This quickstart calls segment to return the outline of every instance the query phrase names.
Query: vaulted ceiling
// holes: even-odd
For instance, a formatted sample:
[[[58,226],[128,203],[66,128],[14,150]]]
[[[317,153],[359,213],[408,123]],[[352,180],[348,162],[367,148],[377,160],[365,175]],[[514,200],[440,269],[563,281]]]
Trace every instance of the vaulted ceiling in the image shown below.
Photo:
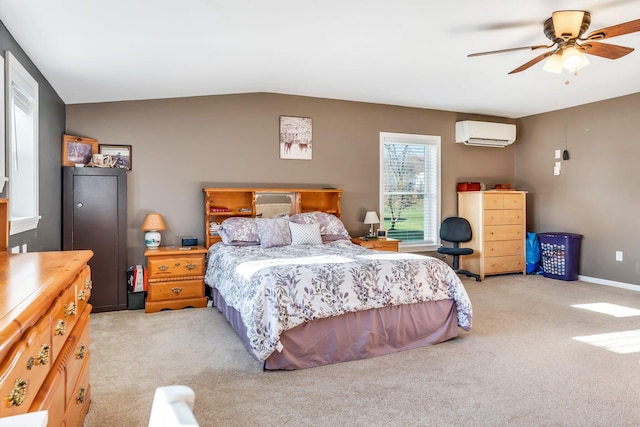
[[[482,114],[516,118],[640,92],[640,32],[612,38],[611,43],[638,49],[616,61],[589,55],[590,64],[575,76],[567,71],[558,74],[543,71],[543,61],[523,72],[507,74],[545,51],[523,50],[469,58],[470,53],[524,46],[552,44],[543,34],[543,23],[555,10],[583,10],[591,12],[590,31],[640,18],[640,1],[620,0],[599,1],[591,0],[574,1],[452,0],[436,2],[421,0],[333,0],[318,1],[270,0],[121,0],[99,1],[75,0],[7,0],[0,2],[0,19],[67,104],[256,92],[270,92]]]

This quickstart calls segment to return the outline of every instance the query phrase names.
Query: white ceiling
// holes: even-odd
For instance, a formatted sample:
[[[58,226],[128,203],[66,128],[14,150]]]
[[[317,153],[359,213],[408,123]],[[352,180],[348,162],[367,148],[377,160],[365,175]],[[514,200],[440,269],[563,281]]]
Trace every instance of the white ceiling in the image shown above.
[[[256,92],[269,92],[407,106],[516,118],[629,94],[640,92],[640,33],[624,35],[604,41],[638,49],[617,61],[589,56],[591,64],[575,76],[565,71],[559,75],[542,71],[543,62],[525,71],[511,75],[507,73],[545,51],[528,50],[470,58],[469,53],[550,43],[543,33],[543,22],[556,10],[580,9],[592,12],[591,31],[640,18],[640,1],[626,0],[547,0],[527,1],[501,0],[447,0],[438,2],[426,0],[111,0],[1,0],[0,19],[67,104]]]

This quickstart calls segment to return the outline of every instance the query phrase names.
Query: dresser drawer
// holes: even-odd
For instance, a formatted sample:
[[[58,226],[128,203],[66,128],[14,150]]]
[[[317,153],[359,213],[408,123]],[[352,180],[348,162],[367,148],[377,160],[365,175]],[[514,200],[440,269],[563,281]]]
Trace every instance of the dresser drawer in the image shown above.
[[[521,255],[517,256],[491,257],[485,258],[485,274],[505,273],[512,272],[519,272],[525,270],[525,261],[524,256]]]
[[[149,284],[147,297],[149,301],[153,302],[160,301],[174,300],[186,298],[204,297],[204,285],[202,280],[184,280],[182,281],[158,282]]]
[[[204,256],[187,256],[179,257],[175,256],[165,257],[158,256],[148,258],[148,268],[149,280],[167,278],[195,276],[204,276]]]
[[[44,385],[40,390],[35,400],[29,410],[31,412],[46,410],[48,411],[48,426],[65,426],[64,422],[65,416],[65,393],[64,368],[60,363],[56,363],[53,369],[57,372],[50,375],[47,379]]]
[[[512,209],[519,210],[524,210],[525,206],[525,198],[523,194],[504,194],[504,200],[503,205],[504,209],[508,210]]]
[[[489,241],[485,243],[484,248],[484,255],[487,257],[498,257],[510,255],[520,255],[524,254],[524,242],[519,240],[513,240],[509,241]]]
[[[75,287],[77,307],[77,312],[82,313],[91,296],[92,287],[91,272],[89,266],[86,266],[81,272],[78,276],[74,282]]]
[[[89,362],[89,358],[87,358],[85,363],[82,367],[78,381],[73,389],[67,389],[68,397],[68,404],[66,408],[66,420],[65,427],[82,427],[84,418],[89,409],[90,399],[90,390],[89,375],[90,371]]]
[[[524,227],[521,225],[497,225],[493,226],[484,226],[484,240],[487,241],[512,240],[518,240],[522,239],[524,244]]]
[[[525,206],[525,197],[521,194],[493,192],[483,194],[483,203],[484,209],[516,209],[523,210]]]
[[[15,415],[27,412],[49,372],[53,361],[51,349],[51,318],[46,315],[24,334],[21,340],[17,342],[0,368],[0,417]]]
[[[82,313],[82,314],[67,343],[70,347],[68,357],[66,361],[66,390],[70,391],[74,389],[79,379],[81,369],[89,357],[89,335],[90,331],[89,316],[90,309]],[[70,403],[71,393],[67,397],[66,405]]]
[[[520,225],[524,224],[524,210],[486,210],[482,213],[484,214],[484,225]]]
[[[76,302],[76,286],[69,286],[55,301],[49,312],[51,317],[52,327],[51,331],[52,335],[52,358],[56,359],[60,353],[66,341],[76,322],[78,314],[78,308]]]

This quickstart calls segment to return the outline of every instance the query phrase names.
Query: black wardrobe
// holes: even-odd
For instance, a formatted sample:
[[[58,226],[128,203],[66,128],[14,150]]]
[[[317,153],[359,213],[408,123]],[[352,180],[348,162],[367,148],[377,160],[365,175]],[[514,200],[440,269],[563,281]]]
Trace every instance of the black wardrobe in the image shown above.
[[[89,262],[93,285],[89,302],[93,307],[94,312],[121,310],[127,309],[127,282],[126,278],[127,258],[126,228],[127,224],[127,169],[87,167],[63,167],[63,213],[62,222],[63,250],[72,250],[91,249],[95,254]]]

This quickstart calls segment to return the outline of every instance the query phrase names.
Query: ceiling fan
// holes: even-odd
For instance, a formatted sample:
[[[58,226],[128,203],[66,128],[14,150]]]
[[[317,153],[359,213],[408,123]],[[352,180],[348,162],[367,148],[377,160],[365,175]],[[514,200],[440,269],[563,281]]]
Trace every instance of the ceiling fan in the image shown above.
[[[640,19],[635,20],[594,31],[583,37],[591,22],[591,13],[584,11],[570,10],[552,12],[552,17],[545,20],[543,29],[545,36],[550,39],[553,43],[549,45],[537,45],[474,53],[467,55],[470,57],[524,50],[553,49],[538,56],[509,72],[509,74],[519,73],[548,58],[544,70],[559,73],[564,69],[574,73],[588,64],[588,60],[584,54],[588,54],[610,59],[618,59],[632,52],[634,48],[596,42],[597,41],[640,31]]]

